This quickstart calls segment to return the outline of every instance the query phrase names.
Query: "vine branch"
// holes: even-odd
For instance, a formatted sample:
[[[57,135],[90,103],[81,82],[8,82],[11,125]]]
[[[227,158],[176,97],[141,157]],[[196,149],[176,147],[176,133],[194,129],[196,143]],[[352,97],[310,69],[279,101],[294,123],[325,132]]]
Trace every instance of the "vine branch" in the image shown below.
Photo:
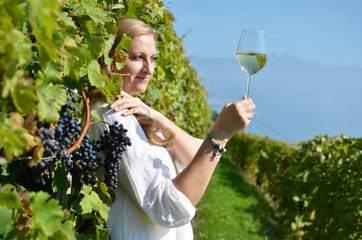
[[[88,100],[83,90],[82,93],[82,98],[85,105],[86,111],[86,118],[83,129],[79,138],[69,149],[67,149],[66,153],[70,153],[69,154],[75,151],[81,144],[88,129],[91,125],[101,122],[105,123],[109,125],[109,123],[105,121],[101,120],[92,122],[90,120],[90,109],[89,105]]]

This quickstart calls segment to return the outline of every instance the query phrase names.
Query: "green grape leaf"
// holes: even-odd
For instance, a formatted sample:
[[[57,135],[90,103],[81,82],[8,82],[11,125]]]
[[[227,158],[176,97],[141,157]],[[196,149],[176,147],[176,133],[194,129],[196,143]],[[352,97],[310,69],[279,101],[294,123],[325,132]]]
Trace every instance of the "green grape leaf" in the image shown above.
[[[66,240],[70,239],[63,233],[64,232],[59,231],[55,232],[52,236],[46,237],[47,236],[42,236],[42,239],[45,238],[49,240]]]
[[[2,236],[6,235],[6,233],[10,232],[11,229],[14,224],[13,215],[13,211],[10,209],[1,206],[1,202],[0,205],[0,236]]]
[[[109,191],[109,190],[106,184],[102,182],[100,182],[100,183],[96,190],[97,190],[98,194],[103,197],[102,198],[103,200],[105,196],[111,203],[114,199],[114,195],[112,191]]]
[[[96,37],[88,36],[86,39],[87,46],[89,51],[88,52],[93,59],[97,59],[101,54],[104,50],[105,44],[106,42],[103,37]]]
[[[60,81],[61,76],[58,69],[57,68],[56,64],[53,62],[49,62],[46,67],[44,71],[44,76],[42,79],[42,83],[52,83],[54,84]]]
[[[75,65],[71,58],[66,58],[64,61],[63,77],[64,76],[69,76],[70,79],[77,81],[79,80],[79,74],[77,69],[75,69]]]
[[[164,79],[166,75],[165,71],[159,66],[157,66],[155,70],[157,79],[159,81],[165,80]]]
[[[55,167],[54,171],[52,185],[53,192],[56,192],[62,189],[66,189],[67,187],[68,180],[67,176],[67,172],[65,167],[59,164]]]
[[[77,45],[75,39],[71,37],[65,37],[64,40],[64,45],[68,47],[77,47]]]
[[[83,212],[82,212],[83,214],[87,213],[91,213],[94,210],[98,210],[98,206],[100,202],[100,199],[94,195],[90,187],[87,189],[83,187],[83,189],[81,193],[85,194],[84,195],[83,199],[80,201],[80,205],[82,208]]]
[[[6,0],[2,1],[2,15],[1,20],[3,20],[3,23],[7,23],[5,24],[0,24],[3,28],[7,31],[13,28],[17,28],[20,29],[24,20],[25,14],[23,8],[19,3],[18,1],[13,1]],[[9,18],[10,19],[12,20],[10,22]]]
[[[60,225],[60,229],[64,234],[66,237],[67,238],[63,238],[67,240],[70,239],[75,239],[75,234],[73,230],[73,224],[70,220],[66,221]]]
[[[81,0],[82,5],[88,15],[93,21],[98,22],[102,24],[106,21],[106,13],[100,8],[96,6],[95,5],[96,2],[95,1],[87,0]]]
[[[100,215],[104,221],[103,220],[104,224],[107,220],[109,215],[108,214],[110,209],[107,205],[102,202],[102,203],[99,210]],[[101,222],[100,220],[99,222]]]
[[[37,87],[37,94],[39,98],[39,102],[37,106],[39,119],[40,121],[51,122],[55,122],[58,118],[59,120],[59,111],[61,110],[61,106],[66,104],[67,98],[65,89],[64,89],[59,85],[52,85],[51,83],[47,84],[43,84]]]
[[[64,35],[60,32],[55,32],[53,35],[53,40],[54,44],[57,48],[61,48],[63,46],[64,42]]]
[[[126,61],[122,61],[124,62],[116,62],[116,66],[118,70],[123,68],[126,64]]]
[[[105,27],[106,31],[108,34],[108,35],[106,34],[108,39],[113,37],[113,36],[117,34],[117,31],[118,27],[116,23],[112,21],[113,22],[107,22],[104,27]]]
[[[48,193],[42,192],[32,192],[31,197],[33,201],[33,205],[34,221],[35,225],[41,228],[47,237],[51,236],[58,230],[61,223],[62,218],[64,217],[64,213],[61,206],[60,206],[58,201],[52,198]]]
[[[21,200],[22,199],[13,192],[7,191],[1,191],[0,194],[0,205],[11,209],[18,209],[22,207]]]
[[[29,150],[39,144],[39,139],[30,134],[24,127],[23,129],[24,120],[21,114],[17,112],[12,112],[9,117],[2,123],[0,123],[0,141],[6,156],[11,160],[15,156],[19,156],[25,152],[25,151]]]
[[[37,98],[35,94],[34,88],[26,81],[25,81],[21,83],[23,84],[18,84],[15,88],[13,92],[11,94],[14,104],[18,110],[19,112],[23,113],[27,116],[31,114],[32,110],[36,108],[36,102]]]
[[[57,53],[50,50],[48,51],[53,55],[51,56],[50,56],[46,48],[43,44],[40,43],[37,45],[39,56],[40,65],[43,67],[46,66],[47,63],[53,59],[57,58],[56,57],[55,54]],[[49,45],[53,45],[53,48],[51,49],[55,49],[54,43]],[[44,40],[45,43],[48,40]],[[51,41],[52,43],[52,40]]]
[[[40,62],[41,66],[45,66],[51,60],[55,60],[57,57],[57,49],[53,38],[53,34],[56,33],[56,18],[58,14],[59,10],[59,2],[56,0],[31,0],[30,16],[29,20],[32,28],[33,33],[37,40],[36,44],[38,48],[40,57]],[[51,11],[43,11],[48,8],[53,10]]]
[[[94,86],[99,88],[103,88],[108,80],[106,76],[100,72],[100,66],[96,60],[93,60],[88,66],[88,76],[90,83]]]
[[[94,34],[97,33],[97,29],[94,28],[92,24],[92,23],[93,22],[88,19],[83,19],[86,21],[81,21],[83,24],[84,31],[88,33],[89,35],[86,36],[90,37]]]
[[[162,89],[156,88],[158,89],[150,89],[152,90],[148,91],[147,96],[149,100],[149,101],[154,102],[155,102],[159,99],[161,98],[162,94]]]
[[[109,239],[110,235],[110,229],[108,228],[102,228],[102,227],[98,225],[96,229],[96,233],[97,239]]]
[[[125,62],[127,59],[129,51],[129,49],[132,43],[132,39],[128,36],[125,34],[124,34],[120,42],[116,48],[114,59],[116,62],[121,63]]]
[[[46,66],[49,61],[54,60],[57,58],[57,50],[56,46],[54,42],[53,35],[49,36],[48,36],[42,32],[45,30],[35,28],[34,30],[33,28],[33,33],[36,37],[37,41],[37,46],[39,54],[40,65],[44,67]]]
[[[14,29],[8,34],[9,38],[9,44],[6,48],[5,55],[13,59],[7,59],[8,62],[6,64],[11,66],[11,68],[15,68],[26,63],[30,60],[32,55],[31,50],[31,42],[26,38],[24,36],[21,32],[15,29]]]
[[[67,31],[71,31],[69,32],[74,33],[73,31],[76,29],[76,26],[74,22],[71,17],[70,18],[67,12],[61,12],[58,17],[58,21],[62,21],[65,25],[67,27]]]
[[[73,13],[75,16],[80,16],[85,15],[86,12],[84,6],[79,3],[78,3],[74,5],[75,9]]]
[[[115,37],[113,36],[109,38],[106,43],[104,56],[105,58],[105,63],[110,66],[111,65],[113,60],[108,56],[109,52],[111,49],[114,42]]]
[[[8,97],[10,93],[14,91],[16,87],[18,79],[23,76],[19,76],[17,79],[16,75],[18,75],[18,70],[14,75],[12,79],[11,79],[4,77],[3,82],[3,86],[1,96],[4,98]]]
[[[84,196],[82,200],[81,200],[79,204],[81,207],[83,211],[82,212],[83,214],[90,213],[94,210],[94,211],[99,212],[99,213],[104,220],[108,219],[108,217],[109,207],[105,204],[103,202],[100,198],[98,194],[96,192],[92,191],[92,188],[88,186],[83,186],[83,189],[81,190],[81,194],[85,195]]]
[[[8,167],[8,163],[1,163],[0,167],[1,165],[1,174],[0,175],[5,176],[9,176]]]
[[[26,131],[21,131],[21,133],[19,133],[20,137],[25,144],[25,150],[29,150],[33,148],[39,144],[40,144],[40,138],[38,138],[28,132],[23,128],[20,129]]]
[[[107,103],[111,104],[111,97],[114,95],[118,96],[119,94],[120,96],[121,87],[123,82],[121,77],[118,75],[113,75],[106,83],[104,87],[104,88],[101,89],[103,95],[107,97],[106,98],[109,102]]]
[[[88,68],[82,67],[79,71],[79,77],[85,77],[88,73]],[[87,79],[89,80],[89,76]]]
[[[16,132],[6,129],[4,129],[3,125],[0,124],[0,138],[3,150],[4,150],[6,156],[9,160],[13,159],[14,156],[18,156],[22,154],[24,152],[25,146],[23,141],[19,137]]]

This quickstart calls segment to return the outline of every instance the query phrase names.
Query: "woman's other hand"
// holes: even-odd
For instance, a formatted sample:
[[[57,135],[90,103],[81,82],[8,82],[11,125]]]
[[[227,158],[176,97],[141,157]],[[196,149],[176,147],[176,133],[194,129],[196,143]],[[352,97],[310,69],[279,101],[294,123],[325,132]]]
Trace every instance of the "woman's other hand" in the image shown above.
[[[155,120],[156,117],[158,112],[153,109],[146,104],[140,99],[132,96],[123,91],[121,93],[121,98],[115,101],[114,102],[110,107],[112,109],[116,112],[127,109],[126,111],[122,113],[122,116],[126,116],[133,115],[140,117],[146,118],[150,119]]]

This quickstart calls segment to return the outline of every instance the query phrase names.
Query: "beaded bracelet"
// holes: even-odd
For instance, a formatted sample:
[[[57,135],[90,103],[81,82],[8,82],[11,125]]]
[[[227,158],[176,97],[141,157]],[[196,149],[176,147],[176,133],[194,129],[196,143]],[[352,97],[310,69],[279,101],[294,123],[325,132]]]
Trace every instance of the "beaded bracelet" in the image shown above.
[[[208,133],[207,136],[210,140],[212,144],[217,150],[215,155],[218,156],[222,155],[221,154],[226,152],[226,148],[221,147],[216,141],[213,137],[211,133]]]

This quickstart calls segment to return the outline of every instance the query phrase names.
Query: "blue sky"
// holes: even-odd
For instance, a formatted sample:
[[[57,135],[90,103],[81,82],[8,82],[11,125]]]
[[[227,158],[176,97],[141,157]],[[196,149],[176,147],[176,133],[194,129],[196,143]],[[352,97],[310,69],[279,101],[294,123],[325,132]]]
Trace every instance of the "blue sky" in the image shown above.
[[[362,0],[306,0],[302,1],[270,0],[177,0],[165,1],[166,9],[173,13],[176,20],[174,27],[180,37],[186,34],[184,41],[186,53],[199,76],[203,77],[209,94],[208,101],[213,110],[219,111],[225,103],[240,99],[246,88],[246,76],[237,65],[235,59],[235,51],[242,29],[246,28],[263,29],[267,35],[268,59],[265,67],[253,77],[251,88],[251,97],[257,105],[258,114],[246,130],[255,133],[290,142],[312,139],[316,133],[332,136],[342,133],[350,137],[362,137],[362,21]]]
[[[184,39],[187,55],[191,56],[195,55],[205,57],[223,57],[234,56],[239,37],[243,28],[253,28],[262,29],[267,32],[268,52],[280,55],[289,54],[325,65],[339,65],[343,66],[356,65],[362,68],[362,0],[306,0],[300,1],[278,0],[177,0],[168,1],[164,0],[165,5],[168,10],[173,13],[177,21],[174,26],[180,37],[190,31]]]

